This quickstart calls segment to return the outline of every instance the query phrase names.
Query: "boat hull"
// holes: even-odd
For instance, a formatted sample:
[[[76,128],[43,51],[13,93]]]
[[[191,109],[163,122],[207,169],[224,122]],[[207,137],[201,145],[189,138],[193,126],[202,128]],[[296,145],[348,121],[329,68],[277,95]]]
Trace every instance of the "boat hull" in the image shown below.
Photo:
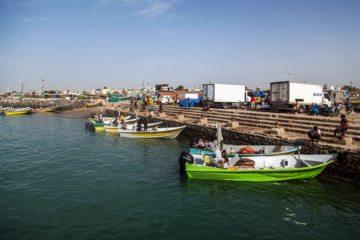
[[[61,108],[59,107],[55,107],[51,108],[44,108],[39,111],[41,112],[52,112],[57,110]]]
[[[318,158],[322,158],[322,160],[312,165],[297,167],[284,167],[274,168],[266,167],[254,169],[251,169],[236,167],[229,169],[225,169],[195,164],[185,163],[185,170],[189,178],[208,180],[244,181],[255,181],[259,182],[264,181],[282,181],[298,179],[314,178],[324,170],[327,165],[331,164],[336,157],[336,154],[330,154],[326,155],[303,155],[299,159],[296,155],[288,156],[280,156],[278,161],[292,161],[299,166],[301,162],[305,162],[301,159],[309,159],[309,162],[314,161]],[[253,157],[252,160],[255,160],[257,165],[257,160],[262,158],[264,162],[268,161],[276,157]]]
[[[239,181],[281,181],[299,179],[313,178],[320,174],[329,163],[326,164],[321,166],[317,166],[309,168],[299,169],[280,169],[258,170],[238,170],[216,169],[217,168],[209,169],[203,169],[207,167],[204,167],[195,165],[187,164],[186,167],[186,171],[189,178],[201,179],[208,180],[216,180]]]
[[[85,106],[87,107],[91,107],[102,106],[103,103],[101,102],[98,102],[94,103],[90,103]]]

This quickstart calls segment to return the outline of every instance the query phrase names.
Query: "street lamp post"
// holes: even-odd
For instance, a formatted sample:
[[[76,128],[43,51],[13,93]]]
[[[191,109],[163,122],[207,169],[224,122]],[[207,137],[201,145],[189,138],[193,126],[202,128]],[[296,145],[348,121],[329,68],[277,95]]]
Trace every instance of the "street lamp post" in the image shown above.
[[[44,94],[44,82],[45,82],[42,78],[43,86],[43,96]]]

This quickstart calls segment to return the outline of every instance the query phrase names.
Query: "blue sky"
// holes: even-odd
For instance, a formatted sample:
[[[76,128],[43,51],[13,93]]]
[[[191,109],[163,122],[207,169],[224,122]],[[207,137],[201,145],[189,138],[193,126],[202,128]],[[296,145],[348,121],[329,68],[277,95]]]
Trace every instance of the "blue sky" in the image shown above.
[[[11,91],[20,91],[23,82],[25,90],[37,90],[42,84],[41,78],[45,80],[45,90],[61,89],[86,90],[107,86],[113,88],[138,88],[149,84],[167,83],[174,87],[182,85],[188,88],[198,87],[203,83],[241,84],[253,89],[258,86],[266,89],[270,82],[286,80],[336,86],[353,85],[360,87],[360,0],[354,0],[207,0],[11,0],[0,0],[0,92]]]

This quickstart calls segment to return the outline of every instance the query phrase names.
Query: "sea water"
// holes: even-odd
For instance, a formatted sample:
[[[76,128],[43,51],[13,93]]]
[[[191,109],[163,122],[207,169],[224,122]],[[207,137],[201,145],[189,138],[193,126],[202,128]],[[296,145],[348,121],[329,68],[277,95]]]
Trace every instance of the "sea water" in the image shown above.
[[[279,182],[242,182],[191,180],[179,172],[178,158],[182,151],[188,150],[190,139],[179,137],[174,140],[138,140],[120,137],[115,134],[97,133],[85,129],[85,118],[74,118],[64,114],[47,113],[24,116],[0,116],[0,239],[357,239],[360,235],[360,195],[358,186],[322,177],[313,179]]]

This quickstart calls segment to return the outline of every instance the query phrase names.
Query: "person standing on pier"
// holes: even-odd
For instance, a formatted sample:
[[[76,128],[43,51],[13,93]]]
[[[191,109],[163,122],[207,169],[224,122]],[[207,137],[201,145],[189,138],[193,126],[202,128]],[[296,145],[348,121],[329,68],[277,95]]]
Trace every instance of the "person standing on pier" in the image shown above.
[[[350,111],[352,105],[351,104],[351,100],[350,102],[349,98],[347,98],[346,105],[346,112],[347,114],[349,110]]]
[[[138,101],[136,99],[134,105],[136,110],[138,110]]]
[[[308,135],[312,142],[314,141],[314,139],[318,142],[321,138],[321,133],[320,129],[316,126],[314,126],[308,133]]]
[[[148,127],[148,122],[147,118],[145,118],[143,123],[144,127],[144,131],[147,131]]]
[[[256,107],[255,102],[255,98],[253,95],[251,98],[251,109],[254,110],[255,110],[255,105]]]
[[[160,102],[159,109],[159,113],[162,113],[163,106],[162,102]]]

